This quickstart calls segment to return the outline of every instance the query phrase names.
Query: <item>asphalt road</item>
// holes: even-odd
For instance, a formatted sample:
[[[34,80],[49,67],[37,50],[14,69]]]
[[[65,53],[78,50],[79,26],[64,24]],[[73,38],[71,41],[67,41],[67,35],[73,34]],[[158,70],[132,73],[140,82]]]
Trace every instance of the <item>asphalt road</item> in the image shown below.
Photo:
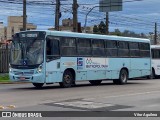
[[[0,111],[160,111],[160,79],[150,80],[142,80],[132,80],[128,81],[128,84],[124,85],[115,85],[110,81],[104,81],[101,85],[97,86],[93,86],[88,83],[90,82],[79,82],[76,87],[68,88],[60,88],[58,84],[51,85],[45,86],[41,89],[35,89],[31,83],[23,84],[0,84],[0,106],[4,106],[4,109],[0,109]],[[105,119],[104,117],[99,119]],[[121,117],[117,119],[122,119]],[[79,120],[81,119],[83,118],[79,118]]]

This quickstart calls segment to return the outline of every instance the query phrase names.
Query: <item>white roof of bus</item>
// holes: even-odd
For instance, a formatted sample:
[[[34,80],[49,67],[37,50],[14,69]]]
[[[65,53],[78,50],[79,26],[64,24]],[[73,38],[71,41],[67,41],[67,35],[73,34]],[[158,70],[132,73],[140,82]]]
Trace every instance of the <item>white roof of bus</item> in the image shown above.
[[[95,34],[81,33],[70,32],[64,31],[57,31],[43,30],[35,30],[38,31],[44,31],[48,34],[47,35],[51,34],[49,35],[59,36],[74,37],[90,38],[102,39],[117,40],[129,41],[138,42],[144,42],[148,43],[151,41],[148,39],[139,38],[127,37],[118,36],[110,35],[101,35]]]
[[[156,48],[154,49],[158,48],[156,49],[160,48],[160,45],[151,45],[151,48]]]

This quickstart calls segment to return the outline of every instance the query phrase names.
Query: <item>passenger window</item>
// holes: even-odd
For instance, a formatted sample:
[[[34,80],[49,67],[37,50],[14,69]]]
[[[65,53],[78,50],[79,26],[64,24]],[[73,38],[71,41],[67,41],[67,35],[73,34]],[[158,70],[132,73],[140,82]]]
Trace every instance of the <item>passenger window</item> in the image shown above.
[[[130,56],[133,57],[139,57],[140,56],[139,43],[137,42],[130,42],[129,44],[130,52]]]
[[[120,42],[118,42],[118,56],[121,57],[129,57],[129,49],[128,42],[124,41]]]
[[[62,56],[73,56],[77,55],[76,48],[76,39],[75,38],[71,38],[63,37],[61,40],[61,52]]]
[[[104,52],[105,48],[104,50],[105,43],[104,45],[104,40],[93,39],[92,42],[93,52],[93,56],[104,57],[105,55],[105,50]]]
[[[77,45],[78,55],[81,56],[92,56],[91,42],[91,39],[83,38],[79,38],[78,41]]]
[[[50,60],[54,59],[60,56],[59,42],[60,38],[59,37],[49,36],[47,37],[46,50],[47,59]]]
[[[117,52],[117,41],[112,41],[106,40],[106,50],[105,50],[107,57],[116,57],[118,53]]]
[[[148,43],[139,43],[140,49],[140,56],[143,57],[150,57],[150,44]]]

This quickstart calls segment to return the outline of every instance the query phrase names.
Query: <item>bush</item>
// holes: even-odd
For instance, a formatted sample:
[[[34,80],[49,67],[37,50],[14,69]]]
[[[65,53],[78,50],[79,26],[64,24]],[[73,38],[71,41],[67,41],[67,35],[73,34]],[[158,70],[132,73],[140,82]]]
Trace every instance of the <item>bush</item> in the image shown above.
[[[0,75],[0,82],[8,82],[9,80],[9,75],[7,74],[3,74],[5,75]]]

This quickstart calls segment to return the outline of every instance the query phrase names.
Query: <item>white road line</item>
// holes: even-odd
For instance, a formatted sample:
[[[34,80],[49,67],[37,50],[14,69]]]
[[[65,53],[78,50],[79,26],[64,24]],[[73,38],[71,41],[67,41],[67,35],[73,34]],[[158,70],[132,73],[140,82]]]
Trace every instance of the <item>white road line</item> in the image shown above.
[[[107,96],[102,98],[111,98],[122,97],[126,97],[140,95],[149,94],[156,93],[160,93],[160,91],[148,91],[148,92],[134,93],[132,93],[121,95]],[[95,98],[85,98],[82,100],[93,100],[98,98],[100,98],[96,96]]]
[[[104,98],[108,98],[119,97],[125,97],[139,95],[149,94],[156,93],[160,93],[160,91],[147,91],[149,92],[136,93],[127,94],[121,95],[117,95],[104,97]]]

